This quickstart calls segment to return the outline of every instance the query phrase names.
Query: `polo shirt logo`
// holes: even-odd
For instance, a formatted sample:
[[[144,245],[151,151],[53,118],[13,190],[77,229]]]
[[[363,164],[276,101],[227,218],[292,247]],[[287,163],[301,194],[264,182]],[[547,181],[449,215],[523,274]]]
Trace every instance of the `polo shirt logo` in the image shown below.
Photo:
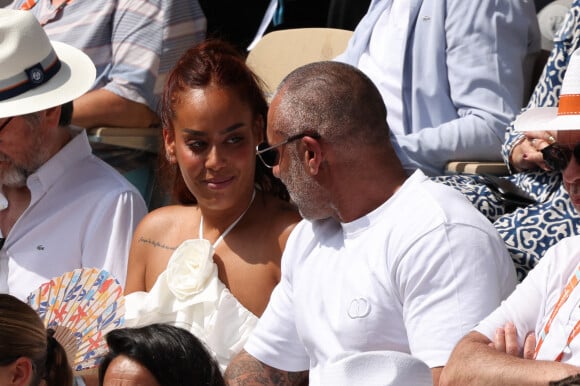
[[[358,298],[352,300],[348,309],[348,314],[351,319],[356,319],[363,318],[369,315],[371,310],[371,306],[367,299],[363,298]]]

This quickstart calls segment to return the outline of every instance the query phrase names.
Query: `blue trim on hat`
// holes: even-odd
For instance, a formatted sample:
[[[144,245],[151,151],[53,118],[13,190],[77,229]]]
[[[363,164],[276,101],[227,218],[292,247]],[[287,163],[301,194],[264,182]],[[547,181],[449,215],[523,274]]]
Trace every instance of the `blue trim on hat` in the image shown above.
[[[57,74],[61,67],[61,63],[56,53],[52,50],[48,56],[42,61],[26,69],[21,73],[12,78],[0,82],[0,86],[4,86],[0,90],[0,102],[22,94],[46,83],[55,75]],[[48,62],[47,66],[43,64]]]

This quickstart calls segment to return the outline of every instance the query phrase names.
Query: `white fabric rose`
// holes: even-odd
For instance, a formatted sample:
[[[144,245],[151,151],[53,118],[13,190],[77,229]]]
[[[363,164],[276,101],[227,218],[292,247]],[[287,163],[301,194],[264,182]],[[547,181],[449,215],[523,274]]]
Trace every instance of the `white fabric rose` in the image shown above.
[[[174,252],[165,271],[161,274],[149,292],[134,292],[125,296],[125,327],[139,327],[153,323],[166,323],[187,329],[205,343],[212,354],[216,357],[223,372],[234,355],[241,350],[257,323],[258,318],[243,306],[230,292],[218,277],[217,267],[213,261],[214,250],[209,241],[201,239],[185,240]]]
[[[183,242],[173,253],[167,267],[166,274],[168,287],[177,299],[183,300],[202,291],[206,288],[207,282],[213,275],[214,272],[217,268],[213,261],[214,250],[209,241],[204,239],[191,239]]]

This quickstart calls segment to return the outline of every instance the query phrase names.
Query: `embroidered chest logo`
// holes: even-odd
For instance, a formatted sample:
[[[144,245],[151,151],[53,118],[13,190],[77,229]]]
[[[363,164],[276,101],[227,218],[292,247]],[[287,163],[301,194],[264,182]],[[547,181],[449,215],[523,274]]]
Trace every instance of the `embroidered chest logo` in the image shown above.
[[[352,319],[356,319],[363,318],[369,315],[371,311],[371,305],[366,298],[357,298],[352,300],[348,309],[348,316]]]

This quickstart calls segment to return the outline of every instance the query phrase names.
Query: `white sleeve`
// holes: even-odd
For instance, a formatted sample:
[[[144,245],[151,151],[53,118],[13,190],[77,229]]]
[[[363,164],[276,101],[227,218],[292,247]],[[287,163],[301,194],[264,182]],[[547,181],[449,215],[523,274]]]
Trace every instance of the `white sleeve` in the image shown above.
[[[516,284],[515,271],[512,263],[499,236],[487,233],[482,229],[464,224],[453,224],[440,226],[417,240],[402,258],[396,269],[392,272],[394,282],[403,306],[403,316],[411,353],[432,367],[444,366],[456,343],[480,321],[499,305],[501,301],[512,291]]]
[[[129,250],[134,230],[139,222],[147,212],[147,208],[141,196],[135,191],[126,191],[121,193],[113,192],[103,197],[96,208],[86,233],[82,247],[82,267],[94,267],[104,269],[111,273],[124,287],[125,283]]]
[[[298,335],[295,322],[292,287],[292,269],[291,262],[297,252],[290,247],[296,243],[297,228],[291,234],[288,240],[282,258],[282,277],[280,282],[273,291],[265,311],[244,348],[250,354],[265,364],[281,370],[294,372],[308,370],[310,365],[309,358]]]
[[[493,340],[496,329],[504,326],[507,322],[511,322],[515,325],[518,336],[518,343],[520,348],[522,347],[527,333],[535,331],[538,321],[541,320],[544,313],[548,294],[546,292],[550,287],[548,284],[549,279],[552,274],[551,269],[553,269],[551,262],[556,258],[555,248],[550,248],[537,265],[531,270],[523,281],[517,287],[514,291],[498,308],[482,321],[478,325],[475,330]],[[560,296],[558,292],[555,296]]]

